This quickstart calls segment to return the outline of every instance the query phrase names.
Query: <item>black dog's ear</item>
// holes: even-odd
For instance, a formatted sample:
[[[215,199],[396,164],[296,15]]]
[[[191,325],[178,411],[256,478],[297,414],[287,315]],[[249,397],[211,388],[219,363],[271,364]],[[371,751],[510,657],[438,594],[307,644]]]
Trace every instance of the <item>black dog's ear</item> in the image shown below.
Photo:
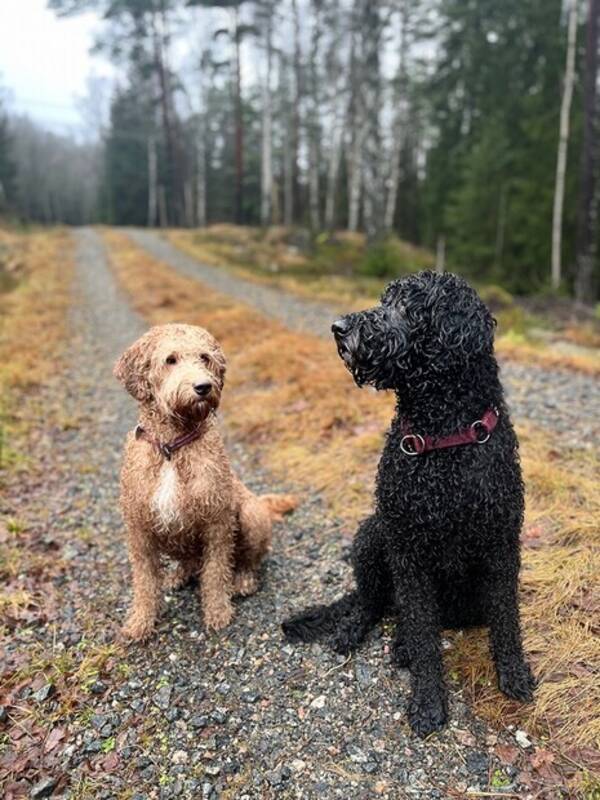
[[[459,298],[449,298],[443,311],[436,315],[438,319],[440,341],[445,351],[458,354],[462,357],[478,356],[484,354],[491,354],[493,349],[495,321],[487,308],[474,291],[470,289]]]
[[[124,386],[127,391],[137,400],[141,402],[149,401],[152,395],[151,386],[147,376],[149,368],[149,357],[150,353],[148,337],[145,335],[139,339],[126,350],[117,361],[113,370],[113,374]]]

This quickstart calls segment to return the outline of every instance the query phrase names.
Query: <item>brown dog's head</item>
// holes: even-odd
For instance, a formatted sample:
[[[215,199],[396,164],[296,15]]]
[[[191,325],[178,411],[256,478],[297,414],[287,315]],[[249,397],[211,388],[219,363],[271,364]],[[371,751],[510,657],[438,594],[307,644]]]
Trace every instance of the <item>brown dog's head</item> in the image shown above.
[[[162,415],[184,422],[203,419],[219,405],[226,368],[226,359],[215,338],[203,328],[184,324],[167,324],[153,327],[125,351],[115,365],[114,374],[132,396],[141,403],[155,406]]]

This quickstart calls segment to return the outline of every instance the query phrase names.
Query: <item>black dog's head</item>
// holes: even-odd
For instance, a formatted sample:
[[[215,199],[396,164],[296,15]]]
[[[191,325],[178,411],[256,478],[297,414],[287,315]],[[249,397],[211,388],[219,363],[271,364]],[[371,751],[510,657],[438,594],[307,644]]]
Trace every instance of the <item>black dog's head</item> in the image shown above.
[[[442,274],[426,271],[389,283],[382,296],[380,305],[368,310],[349,314],[335,321],[332,326],[339,353],[359,386],[369,384],[379,389],[399,389],[409,380],[452,374],[457,370],[465,369],[475,361],[492,354],[494,321],[489,311],[477,294],[464,280],[450,273]]]

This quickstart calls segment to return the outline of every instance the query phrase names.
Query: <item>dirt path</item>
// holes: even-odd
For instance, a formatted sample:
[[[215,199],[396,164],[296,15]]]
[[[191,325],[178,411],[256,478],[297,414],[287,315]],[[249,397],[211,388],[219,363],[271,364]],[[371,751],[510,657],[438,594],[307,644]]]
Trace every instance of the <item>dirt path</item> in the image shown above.
[[[502,374],[515,421],[532,420],[537,425],[565,434],[574,434],[572,439],[574,446],[592,446],[600,437],[600,418],[591,410],[600,407],[600,380],[578,373],[542,368],[505,361],[502,365]],[[183,274],[197,279],[214,289],[254,306],[263,313],[279,320],[292,329],[330,338],[330,324],[340,310],[296,296],[284,291],[245,280],[225,270],[203,264],[179,250],[154,231],[137,229],[127,231],[131,238],[139,245]]]
[[[168,597],[158,632],[148,647],[132,646],[124,657],[117,653],[87,687],[86,707],[71,716],[62,712],[60,691],[38,701],[28,688],[22,700],[67,731],[60,745],[42,758],[36,780],[49,781],[63,797],[116,798],[127,788],[133,798],[347,798],[351,797],[446,798],[451,790],[486,789],[498,765],[493,749],[498,741],[515,744],[512,734],[498,735],[471,715],[457,686],[451,690],[451,726],[425,743],[413,737],[405,721],[409,673],[392,668],[389,657],[390,633],[377,633],[357,656],[346,660],[318,647],[291,647],[283,642],[278,623],[288,612],[318,597],[335,597],[350,581],[346,542],[315,499],[305,498],[301,509],[277,530],[273,551],[265,565],[261,592],[239,605],[235,621],[226,632],[208,636],[200,626],[198,605],[191,589]],[[79,301],[72,314],[73,336],[68,372],[50,387],[45,402],[59,406],[71,425],[44,433],[33,456],[47,466],[45,480],[26,494],[14,485],[7,500],[9,511],[51,539],[54,558],[65,560],[65,573],[55,580],[56,619],[35,631],[34,638],[13,643],[23,654],[37,647],[53,654],[99,649],[112,641],[130,596],[129,574],[117,502],[117,478],[123,434],[134,424],[135,407],[111,376],[113,360],[146,326],[130,309],[109,271],[102,242],[94,231],[82,230],[77,235]],[[246,455],[232,444],[235,466],[256,491],[276,488],[250,464]],[[507,767],[502,775],[517,788],[516,769]]]

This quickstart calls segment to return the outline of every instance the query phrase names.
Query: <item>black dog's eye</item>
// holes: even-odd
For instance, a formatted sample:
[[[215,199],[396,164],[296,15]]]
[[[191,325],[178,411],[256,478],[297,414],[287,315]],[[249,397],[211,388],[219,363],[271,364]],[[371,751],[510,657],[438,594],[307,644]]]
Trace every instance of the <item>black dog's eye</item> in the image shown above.
[[[170,365],[173,365],[177,363],[177,359],[175,355],[169,355],[166,359],[166,363]]]
[[[210,356],[208,354],[204,353],[200,355],[200,360],[207,366],[209,366],[211,362]]]

